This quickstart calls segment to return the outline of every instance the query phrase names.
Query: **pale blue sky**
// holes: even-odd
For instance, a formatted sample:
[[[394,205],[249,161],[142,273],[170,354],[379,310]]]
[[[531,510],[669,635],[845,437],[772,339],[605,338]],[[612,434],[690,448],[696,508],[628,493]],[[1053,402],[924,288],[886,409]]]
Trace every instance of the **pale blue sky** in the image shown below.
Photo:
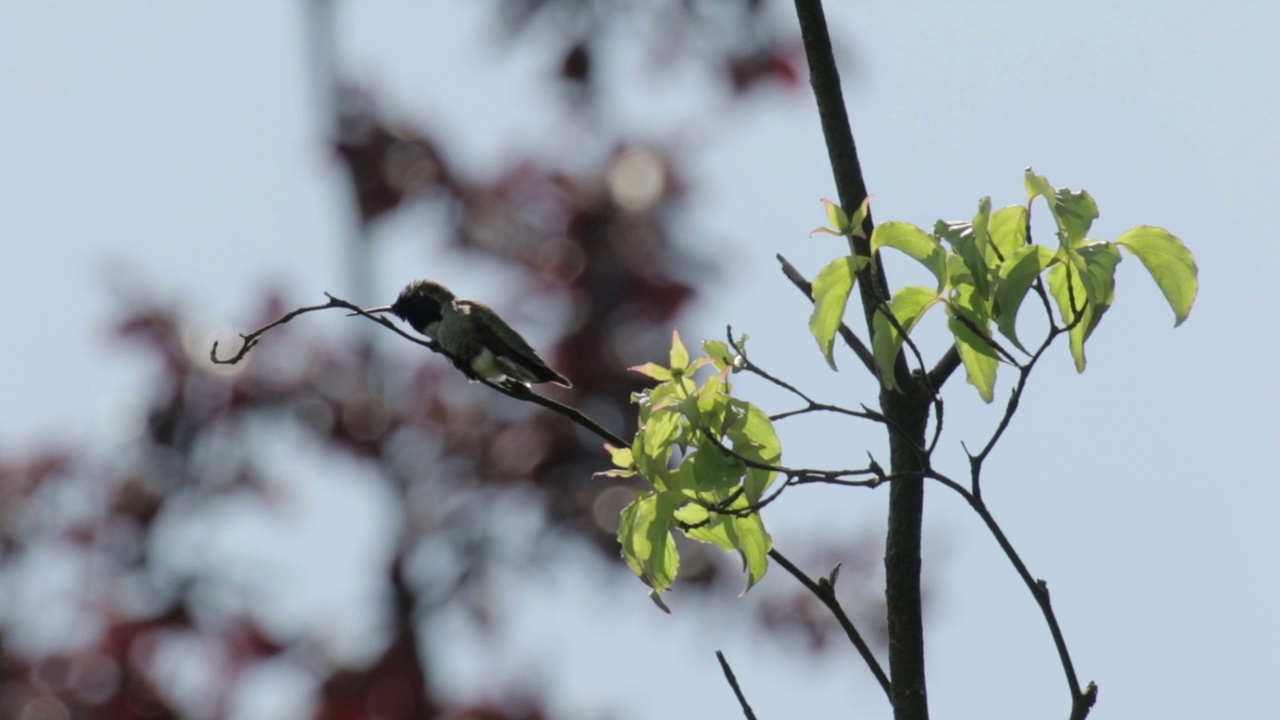
[[[1092,234],[1105,240],[1141,222],[1165,226],[1183,238],[1200,262],[1201,296],[1186,325],[1172,331],[1172,315],[1136,260],[1120,265],[1117,303],[1091,341],[1088,373],[1077,376],[1062,348],[1038,369],[1019,416],[984,476],[986,498],[1035,574],[1047,579],[1081,678],[1102,686],[1094,718],[1238,716],[1275,707],[1271,689],[1280,670],[1276,511],[1280,504],[1273,454],[1280,440],[1277,305],[1280,84],[1280,9],[1265,3],[1148,2],[1131,3],[829,3],[832,28],[850,64],[845,90],[878,218],[917,222],[970,216],[983,194],[1000,206],[1022,201],[1021,168],[1030,164],[1056,184],[1091,190],[1103,212]],[[300,2],[93,4],[11,2],[0,5],[0,232],[8,250],[0,274],[10,342],[0,364],[0,454],[73,433],[105,443],[148,374],[105,337],[110,310],[103,269],[121,263],[215,327],[243,327],[259,287],[279,280],[300,304],[345,289],[339,247],[347,218],[337,169],[326,156],[305,56]],[[593,573],[567,566],[554,578],[511,578],[521,589],[513,651],[471,639],[445,677],[460,688],[478,684],[477,668],[492,661],[551,689],[558,709],[622,708],[632,718],[740,716],[711,654],[724,647],[761,718],[891,714],[852,651],[830,653],[821,666],[797,661],[748,636],[730,608],[712,623],[693,611],[667,617],[653,610],[638,580],[600,586]],[[725,268],[682,327],[686,337],[718,335],[726,321],[752,334],[755,360],[845,404],[874,399],[870,383],[854,370],[832,375],[806,333],[807,306],[774,269],[773,254],[781,251],[811,275],[840,250],[839,240],[806,237],[823,219],[819,197],[835,195],[811,100],[801,95],[754,99],[718,133],[698,132],[690,169],[699,189],[686,219],[689,241]],[[482,3],[351,3],[342,16],[342,49],[349,72],[383,90],[394,110],[430,123],[481,171],[514,152],[572,155],[578,132],[543,101],[555,50],[531,37],[500,53]],[[1066,715],[1067,699],[1056,656],[1036,607],[976,518],[954,496],[930,489],[925,567],[935,567],[940,600],[928,623],[930,697],[938,716],[1037,717]],[[315,480],[316,501],[295,526],[253,525],[283,548],[272,561],[306,583],[326,572],[301,552],[348,512],[368,517],[368,537],[349,543],[346,577],[359,578],[363,553],[379,546],[380,499]],[[433,226],[419,211],[382,227],[377,286],[389,296],[422,265],[467,294],[510,302],[489,271],[427,260],[419,241]],[[856,537],[861,525],[879,526],[887,493],[807,490],[795,490],[766,515],[780,548],[813,523]],[[698,77],[637,78],[611,112],[627,127],[697,125],[706,86]],[[865,427],[798,423],[783,428],[788,465],[846,466],[880,443]],[[957,376],[950,385],[940,467],[964,475],[959,442],[984,439],[996,417]],[[621,662],[634,669],[630,685],[602,684],[599,666]],[[739,391],[779,410],[780,396],[744,378]],[[938,317],[919,331],[925,349],[941,349]],[[313,332],[341,332],[338,319],[313,318]],[[350,617],[338,600],[314,622]],[[239,557],[233,540],[211,556]],[[911,277],[905,265],[890,263],[891,277]],[[443,623],[440,638],[463,632]]]

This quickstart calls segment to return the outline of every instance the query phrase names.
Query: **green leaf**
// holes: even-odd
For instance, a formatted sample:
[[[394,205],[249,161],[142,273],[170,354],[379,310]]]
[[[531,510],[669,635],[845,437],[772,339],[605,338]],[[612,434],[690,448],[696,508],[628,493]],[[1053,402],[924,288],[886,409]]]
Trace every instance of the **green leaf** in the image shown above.
[[[834,339],[840,327],[850,294],[857,274],[868,262],[867,257],[843,256],[833,261],[823,269],[813,283],[814,305],[809,324],[810,329],[829,365],[833,370],[837,369],[833,354]]]
[[[1109,243],[1095,242],[1068,252],[1069,262],[1053,264],[1048,276],[1050,293],[1054,298],[1064,323],[1071,324],[1080,312],[1082,316],[1069,333],[1070,350],[1078,372],[1083,372],[1086,366],[1084,344],[1114,300],[1114,271],[1122,258],[1115,246]]]
[[[985,196],[980,199],[978,212],[973,219],[972,224],[974,244],[978,254],[982,259],[982,267],[990,268],[991,254],[989,250],[991,242],[990,237],[990,224],[992,212],[992,202],[990,196]]]
[[[628,368],[632,371],[649,377],[660,382],[665,382],[671,379],[672,376],[669,370],[653,362],[647,362],[645,364]]]
[[[672,344],[669,355],[671,373],[676,373],[683,372],[689,365],[690,358],[689,353],[680,336],[678,330],[673,330],[672,337]]]
[[[1008,206],[997,211],[991,215],[989,228],[993,249],[998,252],[997,260],[1003,261],[1008,259],[1014,252],[1026,245],[1028,231],[1027,224],[1029,215],[1025,206]]]
[[[991,403],[994,397],[994,389],[998,367],[998,356],[993,346],[988,340],[990,321],[985,308],[985,302],[978,296],[973,285],[964,285],[957,288],[952,302],[948,304],[948,327],[954,336],[957,350],[966,369],[967,381],[976,388],[984,402]],[[976,333],[973,328],[980,330],[982,334]],[[962,322],[960,317],[968,321]]]
[[[868,194],[862,201],[849,220],[849,232],[851,236],[863,238],[866,237],[863,225],[869,212],[869,205],[873,197]]]
[[[730,492],[740,484],[745,472],[745,467],[742,461],[725,453],[710,439],[702,434],[694,442],[694,450],[681,466],[681,470],[687,470],[690,474],[691,483],[680,486],[693,489],[710,501],[716,501],[728,497]]]
[[[1029,167],[1024,170],[1024,183],[1026,187],[1028,199],[1028,203],[1035,200],[1038,197],[1044,197],[1051,203],[1054,196],[1054,188],[1044,176],[1038,175]]]
[[[699,417],[699,427],[708,429],[718,438],[723,436],[725,417],[728,405],[730,386],[727,380],[728,368],[710,377],[707,381],[698,391],[696,398],[696,405]]]
[[[744,594],[766,574],[768,563],[768,553],[772,548],[772,540],[764,527],[763,520],[757,512],[743,517],[721,514],[711,517],[711,513],[704,507],[690,503],[675,513],[678,520],[690,525],[701,525],[686,531],[686,535],[698,541],[716,545],[727,551],[738,551],[743,559],[744,569],[748,574],[748,582]],[[748,507],[747,501],[741,498],[730,506],[736,508]]]
[[[666,410],[674,406],[678,406],[684,397],[679,391],[680,385],[675,384],[674,379],[657,385],[649,390],[649,416],[661,410]],[[648,415],[644,415],[647,422]]]
[[[894,221],[880,223],[873,231],[870,241],[870,248],[873,256],[883,247],[891,247],[903,252],[925,266],[934,275],[938,282],[938,290],[942,288],[946,280],[946,252],[937,238],[924,230],[910,223]]]
[[[850,229],[850,220],[847,214],[838,203],[823,197],[822,202],[825,208],[829,224],[839,235],[847,235]]]
[[[952,260],[948,259],[948,282],[953,287],[965,282],[978,288],[985,298],[989,290],[989,277],[990,273],[985,256],[987,241],[980,245],[974,222],[947,222],[940,220],[935,225],[934,234],[948,243],[963,262],[968,275],[967,279],[962,277],[965,273],[960,273]]]
[[[1175,328],[1186,320],[1198,293],[1198,270],[1194,257],[1179,238],[1162,228],[1150,226],[1139,226],[1125,232],[1114,243],[1125,248],[1137,256],[1156,282],[1175,314]]]
[[[730,350],[729,346],[725,342],[712,340],[708,340],[703,342],[702,348],[704,353],[713,360],[717,369],[721,371],[733,365],[733,359],[736,353]]]
[[[763,524],[763,520],[757,512],[745,517],[732,517],[728,524],[736,537],[736,546],[742,557],[745,570],[748,574],[748,581],[743,593],[747,592],[764,577],[768,567],[768,553],[772,548],[772,541]]]
[[[742,413],[741,421],[732,425],[726,435],[733,442],[732,449],[739,455],[757,463],[772,466],[777,465],[781,457],[781,443],[776,433],[776,429],[766,413],[756,405],[735,399],[734,404]],[[757,501],[777,476],[775,471],[747,467],[746,471],[745,496],[751,502]]]
[[[947,283],[948,287],[957,287],[961,285],[974,285],[974,280],[972,274],[969,270],[967,265],[959,255],[951,252],[947,257],[947,272],[948,276]]]
[[[673,410],[664,410],[652,414],[642,430],[645,440],[645,446],[651,457],[655,457],[654,453],[659,453],[667,450],[680,434],[682,415]]]
[[[619,448],[607,443],[603,445],[611,457],[611,461],[615,466],[626,469],[635,468],[634,457],[631,448]]]
[[[1000,332],[1020,349],[1027,352],[1016,336],[1016,320],[1020,306],[1029,290],[1040,273],[1054,261],[1055,253],[1049,249],[1036,245],[1022,247],[1012,252],[1000,267],[994,298],[998,312],[997,325]]]
[[[1047,203],[1058,230],[1059,244],[1074,247],[1084,242],[1093,220],[1099,216],[1098,207],[1090,194],[1086,191],[1073,192],[1066,188],[1055,189],[1044,176],[1037,175],[1028,167],[1023,178],[1027,188],[1029,205],[1036,197],[1043,197]]]
[[[873,353],[881,376],[886,387],[890,389],[897,389],[894,377],[894,364],[905,339],[890,322],[881,309],[877,309],[873,322],[874,331],[873,344]],[[889,305],[891,311],[902,327],[908,334],[929,308],[939,301],[939,294],[933,289],[921,286],[906,286],[897,291]]]
[[[1099,217],[1099,212],[1095,201],[1087,191],[1073,192],[1065,188],[1057,190],[1053,197],[1054,215],[1061,231],[1065,235],[1067,244],[1074,247],[1085,241],[1093,220]]]
[[[654,450],[647,449],[644,432],[638,432],[633,440],[632,453],[636,468],[640,475],[655,489],[660,491],[670,489],[670,447]]]
[[[1092,310],[1085,335],[1086,339],[1094,330],[1104,314],[1114,302],[1115,288],[1114,276],[1116,267],[1123,259],[1114,243],[1096,241],[1079,247],[1071,256],[1083,267],[1082,277]]]
[[[623,557],[632,570],[656,591],[660,592],[669,588],[678,571],[679,557],[669,526],[675,512],[686,500],[681,493],[672,491],[642,495],[622,511],[618,535]]]

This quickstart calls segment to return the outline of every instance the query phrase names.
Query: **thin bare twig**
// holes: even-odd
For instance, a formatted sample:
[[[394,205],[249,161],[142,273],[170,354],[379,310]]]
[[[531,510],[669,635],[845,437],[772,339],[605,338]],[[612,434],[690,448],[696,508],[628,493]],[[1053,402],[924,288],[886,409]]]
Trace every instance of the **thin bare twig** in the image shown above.
[[[722,670],[740,705],[747,720],[756,720],[755,714],[747,701],[729,664],[722,651],[717,650],[715,654],[718,660]]]
[[[888,698],[892,701],[890,681],[874,654],[841,606],[835,594],[834,583],[828,578],[822,578],[816,582],[775,549],[769,552],[769,556],[780,566],[794,577],[829,609],[869,668]]]
[[[731,326],[727,326],[726,336],[730,346],[737,352],[742,364],[740,370],[754,374],[788,391],[806,403],[808,407],[769,416],[771,421],[805,413],[821,411],[841,414],[882,423],[886,422],[883,415],[864,407],[862,411],[853,410],[834,405],[817,402],[791,384],[771,374],[752,361],[745,351],[740,341],[734,338]]]
[[[1034,578],[1021,558],[980,496],[971,492],[955,481],[929,468],[924,475],[942,484],[960,495],[981,518],[1030,592],[1040,608],[1050,631],[1071,693],[1072,703],[1071,720],[1084,720],[1096,700],[1097,686],[1092,682],[1082,690],[1061,629],[1051,604],[1047,584],[1044,580]]]
[[[265,333],[274,328],[289,322],[296,317],[306,313],[335,308],[340,308],[352,311],[384,326],[412,342],[422,345],[438,353],[444,353],[434,341],[426,340],[409,335],[398,328],[388,319],[382,316],[367,313],[361,308],[349,302],[325,293],[329,300],[326,304],[299,308],[287,313],[280,318],[247,334],[241,334],[242,346],[231,358],[221,359],[217,357],[218,341],[213,342],[210,353],[210,360],[215,364],[233,365],[239,363],[258,342]]]
[[[233,357],[221,359],[217,356],[218,342],[214,342],[210,352],[210,360],[216,364],[235,364],[244,359],[265,333],[305,313],[336,308],[344,309],[377,323],[409,341],[427,348],[448,358],[456,364],[456,360],[433,340],[416,337],[403,331],[383,315],[371,314],[354,304],[326,293],[329,300],[326,304],[299,308],[286,314],[280,318],[247,334],[241,334],[242,346]],[[617,447],[629,447],[630,443],[602,426],[578,410],[535,393],[525,384],[514,382],[497,383],[480,377],[479,382],[511,398],[539,405],[560,414]]]
[[[1018,366],[1020,375],[996,429],[981,451],[975,455],[965,450],[969,457],[972,489],[976,496],[981,497],[981,472],[983,464],[1005,432],[1018,408],[1029,377],[1036,364],[1058,336],[1069,332],[1084,319],[1084,309],[1080,310],[1069,325],[1062,327],[1055,325],[1050,310],[1046,304],[1046,312],[1050,313],[1049,320],[1050,328],[1041,344],[1026,363]]]
[[[724,454],[740,461],[747,467],[782,474],[790,484],[827,483],[871,487],[875,487],[886,481],[887,477],[882,468],[873,459],[867,468],[832,470],[817,470],[805,468],[793,468],[756,461],[743,455],[732,448],[726,446],[711,434],[706,428],[702,428],[704,435]],[[857,475],[870,475],[874,477],[862,481],[849,481],[844,479]]]

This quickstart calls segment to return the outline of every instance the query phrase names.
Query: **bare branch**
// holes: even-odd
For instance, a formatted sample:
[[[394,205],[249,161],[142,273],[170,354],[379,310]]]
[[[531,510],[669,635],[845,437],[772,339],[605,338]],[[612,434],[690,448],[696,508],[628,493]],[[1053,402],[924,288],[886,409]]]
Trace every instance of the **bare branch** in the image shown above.
[[[803,468],[795,468],[759,462],[743,455],[732,448],[726,446],[716,438],[706,428],[702,428],[704,435],[723,453],[743,463],[746,467],[778,473],[785,476],[789,484],[825,483],[871,487],[875,487],[885,482],[888,477],[880,466],[873,459],[867,468],[832,470],[819,470]],[[856,475],[869,475],[874,476],[866,480],[852,481],[845,479]]]
[[[1096,700],[1097,686],[1092,682],[1082,691],[1066,642],[1051,604],[1047,584],[1044,580],[1034,578],[981,497],[950,478],[930,469],[925,472],[925,476],[937,481],[960,495],[981,518],[1030,592],[1040,608],[1047,624],[1060,659],[1072,698],[1072,710],[1070,716],[1072,720],[1084,720]]]
[[[953,344],[927,374],[931,386],[939,390],[943,387],[951,375],[961,364],[961,359],[956,348]]]
[[[1084,318],[1083,309],[1073,320],[1071,325],[1061,327],[1054,325],[1050,317],[1050,331],[1026,364],[1018,365],[1020,375],[996,429],[983,448],[977,455],[969,453],[972,486],[974,494],[981,498],[981,472],[983,464],[1005,432],[1018,408],[1029,377],[1036,364],[1058,336],[1068,332]]]
[[[770,416],[771,421],[805,413],[819,411],[836,413],[873,421],[885,423],[883,414],[864,408],[861,412],[829,404],[817,402],[791,384],[773,375],[751,361],[740,342],[734,338],[731,326],[727,326],[727,337],[729,344],[738,354],[742,362],[740,370],[752,373],[788,391],[808,404],[806,408]]]
[[[368,313],[355,304],[326,293],[329,300],[326,304],[299,308],[286,314],[277,320],[246,334],[241,334],[242,345],[235,355],[226,359],[219,359],[217,355],[218,343],[214,341],[210,354],[211,361],[216,364],[235,364],[241,361],[269,330],[284,324],[296,317],[306,313],[335,308],[344,309],[379,324],[403,338],[445,356],[457,365],[457,361],[433,340],[416,337],[405,332],[383,315]],[[480,377],[479,382],[511,398],[539,405],[560,414],[617,447],[628,447],[630,443],[602,426],[578,410],[535,393],[526,385],[516,382],[497,383]]]
[[[830,610],[881,686],[887,697],[892,701],[890,681],[874,654],[843,609],[836,596],[833,583],[824,577],[816,582],[774,548],[768,555],[780,566],[794,577]]]
[[[740,705],[747,720],[756,720],[756,716],[746,699],[729,664],[722,651],[717,650],[715,654],[718,660],[722,670]]]

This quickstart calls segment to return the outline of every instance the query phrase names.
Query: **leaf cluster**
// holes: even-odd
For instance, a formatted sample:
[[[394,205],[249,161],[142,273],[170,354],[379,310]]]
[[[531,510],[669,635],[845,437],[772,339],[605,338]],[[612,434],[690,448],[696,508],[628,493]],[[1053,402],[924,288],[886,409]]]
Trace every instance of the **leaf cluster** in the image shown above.
[[[774,468],[781,458],[781,445],[771,420],[758,406],[732,396],[729,376],[740,362],[741,342],[732,350],[725,342],[708,341],[703,344],[704,357],[692,360],[677,331],[673,336],[668,367],[651,362],[632,369],[657,381],[657,385],[632,396],[639,410],[639,429],[630,447],[606,446],[616,468],[603,474],[614,476],[641,476],[649,487],[623,510],[618,535],[624,560],[653,590],[653,597],[669,588],[679,568],[679,555],[671,529],[675,527],[694,540],[710,543],[741,555],[750,588],[764,576],[772,543],[758,512],[762,498],[779,474]],[[695,376],[701,368],[714,368],[701,382]]]
[[[1029,355],[1017,333],[1017,318],[1022,304],[1033,289],[1047,304],[1052,296],[1078,372],[1086,366],[1084,345],[1115,299],[1115,270],[1121,259],[1120,248],[1136,256],[1148,270],[1175,313],[1175,326],[1186,320],[1198,290],[1196,262],[1181,240],[1163,228],[1139,225],[1109,242],[1087,237],[1092,223],[1099,215],[1097,205],[1088,192],[1054,188],[1046,178],[1028,169],[1024,177],[1028,203],[993,210],[990,197],[981,198],[976,216],[963,222],[937,221],[931,233],[908,222],[892,221],[877,225],[870,236],[870,257],[854,255],[838,257],[821,270],[813,284],[814,306],[809,328],[832,369],[836,369],[833,347],[852,290],[861,270],[878,259],[880,249],[892,248],[919,262],[936,278],[935,286],[904,286],[874,310],[872,348],[877,372],[887,388],[896,389],[893,367],[914,326],[935,306],[942,306],[968,379],[986,403],[993,400],[997,368],[1002,361],[1020,367],[1020,361],[994,334],[998,333],[1015,349]],[[1031,212],[1037,199],[1042,199],[1054,221],[1057,243],[1049,247],[1032,242]],[[861,226],[832,202],[824,200],[832,227],[813,231],[844,235],[859,234]]]

